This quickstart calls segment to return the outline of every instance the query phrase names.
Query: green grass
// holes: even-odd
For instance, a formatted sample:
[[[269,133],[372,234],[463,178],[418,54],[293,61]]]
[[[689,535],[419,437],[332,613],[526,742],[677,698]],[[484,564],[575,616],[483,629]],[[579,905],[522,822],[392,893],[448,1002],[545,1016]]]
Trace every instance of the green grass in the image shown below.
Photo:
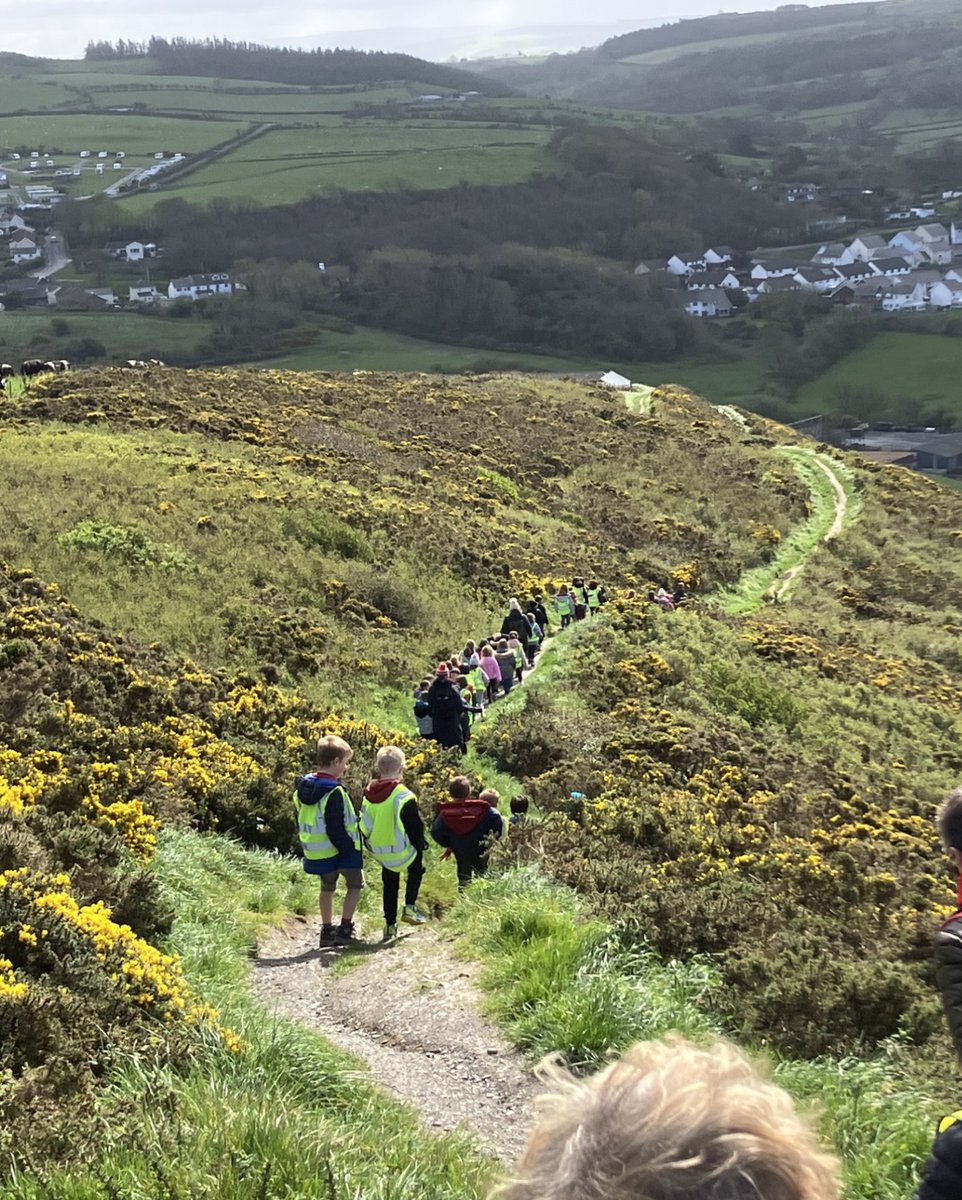
[[[0,352],[8,362],[36,354],[60,357],[65,344],[80,338],[92,338],[103,344],[109,357],[121,359],[191,355],[198,342],[209,333],[209,326],[190,320],[173,320],[130,312],[109,311],[82,313],[69,312],[56,314],[49,312],[5,311],[0,326]],[[67,334],[54,334],[50,321],[58,318],[67,322]]]
[[[846,488],[848,501],[853,504],[851,473],[843,464],[826,456],[818,456],[809,447],[783,446],[778,448],[804,480],[810,492],[811,515],[779,543],[776,553],[770,561],[743,573],[734,587],[715,597],[727,613],[747,613],[757,608],[772,588],[778,588],[785,572],[807,561],[816,551],[833,524],[835,513],[835,493],[828,478],[818,464],[820,460],[826,463]],[[854,516],[854,509],[849,509],[848,520]]]
[[[579,372],[598,369],[598,365],[589,362],[535,354],[485,351],[480,348],[437,343],[359,326],[351,334],[328,332],[321,333],[316,344],[264,362],[265,366],[299,370],[343,371],[350,370],[427,371],[458,372],[485,369],[494,362],[499,369],[524,371]]]
[[[532,1056],[561,1051],[575,1068],[594,1068],[635,1041],[677,1033],[696,1041],[711,1040],[719,1031],[710,1011],[715,976],[708,962],[663,963],[639,945],[626,946],[618,931],[588,916],[572,892],[549,881],[536,867],[525,867],[475,884],[446,921],[457,933],[461,953],[484,964],[481,983],[488,995],[488,1011],[518,1046]],[[773,1078],[817,1116],[821,1136],[842,1159],[846,1200],[903,1200],[911,1192],[928,1149],[937,1103],[919,1080],[916,1063],[895,1043],[877,1057],[808,1060],[774,1059]]]
[[[845,412],[845,403],[836,394],[839,388],[854,386],[876,392],[879,398],[878,416],[882,416],[887,405],[905,400],[944,408],[962,415],[962,403],[958,383],[962,367],[962,339],[923,333],[889,332],[880,334],[862,349],[848,355],[822,375],[803,387],[796,398],[795,406],[799,412]]]
[[[700,1005],[700,997],[711,988],[714,976],[708,963],[662,964],[643,949],[625,947],[600,921],[588,918],[573,891],[552,883],[533,867],[477,883],[446,920],[458,933],[463,953],[486,964],[481,982],[489,994],[489,1010],[521,1048],[535,1056],[560,1051],[574,1066],[600,1065],[612,1049],[624,1048],[633,1041],[676,1031],[696,1038],[710,1032],[713,1025]]]
[[[176,195],[196,204],[224,194],[265,204],[284,204],[334,188],[383,190],[398,186],[434,189],[453,186],[463,181],[471,183],[510,183],[528,178],[534,171],[556,169],[545,148],[549,133],[548,129],[494,129],[456,121],[408,122],[344,120],[335,124],[329,116],[317,127],[272,130],[163,190],[165,196]],[[156,202],[156,195],[124,198],[121,204],[130,211],[142,211]]]
[[[188,1071],[184,1074],[147,1055],[122,1057],[111,1072],[94,1114],[96,1152],[67,1170],[40,1165],[6,1184],[3,1195],[11,1200],[83,1200],[162,1195],[175,1200],[257,1200],[270,1196],[298,1198],[363,1196],[372,1200],[407,1200],[417,1194],[443,1200],[469,1200],[483,1196],[492,1168],[465,1136],[427,1134],[414,1113],[376,1088],[360,1065],[299,1025],[269,1016],[248,992],[249,954],[255,934],[286,911],[312,908],[313,890],[306,886],[298,862],[245,851],[224,839],[168,830],[162,835],[155,867],[167,899],[178,914],[171,940],[193,989],[218,1008],[221,1021],[242,1036],[244,1050],[232,1054],[214,1042],[199,1046]]]
[[[747,355],[734,361],[705,362],[701,361],[687,362],[683,360],[676,362],[638,364],[634,378],[639,382],[649,385],[679,384],[715,404],[736,401],[761,390],[763,379],[763,364],[755,357]]]
[[[182,119],[145,114],[115,114],[103,113],[95,115],[45,113],[33,116],[11,116],[4,119],[3,141],[10,147],[24,142],[37,149],[55,147],[60,153],[52,155],[57,161],[65,157],[75,158],[84,148],[95,152],[100,149],[123,150],[133,157],[145,158],[165,149],[186,154],[200,152],[232,135],[233,127],[227,122]],[[241,127],[250,123],[245,117],[238,122]]]

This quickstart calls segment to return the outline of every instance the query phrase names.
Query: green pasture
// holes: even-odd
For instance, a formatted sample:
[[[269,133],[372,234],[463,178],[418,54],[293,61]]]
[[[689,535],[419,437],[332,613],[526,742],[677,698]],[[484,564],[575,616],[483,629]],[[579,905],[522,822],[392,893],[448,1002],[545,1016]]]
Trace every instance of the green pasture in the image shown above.
[[[63,357],[69,344],[81,338],[92,338],[102,343],[111,357],[124,358],[164,357],[190,354],[199,340],[209,332],[209,326],[190,320],[176,320],[116,311],[73,313],[7,311],[0,314],[0,352],[6,362],[34,356]],[[51,323],[56,320],[67,322],[68,333],[56,334]]]
[[[310,371],[337,371],[360,370],[383,371],[418,371],[451,373],[491,369],[496,363],[496,369],[539,372],[580,372],[598,369],[598,364],[527,353],[493,352],[472,347],[430,342],[375,329],[357,327],[353,334],[321,332],[315,344],[292,353],[265,361],[262,366]]]
[[[214,113],[218,118],[229,119],[236,115],[243,120],[262,119],[271,122],[283,117],[300,119],[350,110],[357,104],[378,104],[407,100],[420,93],[416,86],[365,90],[361,88],[347,92],[324,92],[301,88],[273,89],[263,86],[256,90],[214,86],[181,79],[176,84],[159,86],[150,81],[128,89],[116,91],[109,87],[92,87],[89,92],[99,106],[130,106],[141,104],[152,110]]]
[[[686,361],[638,364],[633,380],[652,386],[675,384],[684,387],[714,404],[738,402],[746,396],[761,390],[763,379],[763,366],[757,358],[748,356],[732,361]]]
[[[464,180],[474,184],[519,182],[539,170],[547,171],[556,167],[544,147],[550,132],[546,129],[490,129],[467,122],[346,122],[309,128],[272,130],[162,190],[164,196],[176,195],[197,204],[224,194],[269,205],[288,203],[332,188],[385,190],[397,186],[436,188],[452,187]],[[125,197],[121,202],[129,211],[142,212],[156,201],[158,194]]]
[[[7,148],[29,142],[30,147],[51,152],[53,157],[79,154],[81,150],[88,149],[95,153],[102,148],[112,152],[122,150],[131,155],[150,155],[163,149],[187,154],[201,152],[241,131],[248,122],[244,120],[236,130],[229,122],[172,118],[140,113],[87,115],[46,113],[38,115],[14,116],[3,119],[2,135]]]
[[[962,414],[962,398],[958,383],[962,375],[962,339],[923,333],[890,332],[880,334],[865,347],[848,355],[819,377],[802,388],[795,402],[798,411],[838,411],[847,407],[838,394],[839,388],[856,387],[874,392],[879,398],[879,417],[892,404],[897,404],[900,412],[911,419],[911,408],[937,406]]]

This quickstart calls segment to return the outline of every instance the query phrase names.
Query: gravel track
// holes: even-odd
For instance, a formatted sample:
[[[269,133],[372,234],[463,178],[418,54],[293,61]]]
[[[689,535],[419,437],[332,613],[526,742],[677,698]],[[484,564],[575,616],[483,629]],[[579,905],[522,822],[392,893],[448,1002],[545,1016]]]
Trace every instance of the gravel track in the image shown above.
[[[293,918],[268,933],[258,950],[252,973],[252,988],[270,1011],[301,1022],[365,1062],[381,1087],[417,1108],[426,1127],[437,1132],[464,1128],[473,1134],[485,1153],[509,1163],[516,1161],[527,1138],[535,1082],[523,1059],[481,1014],[476,964],[462,962],[433,927],[419,928],[393,945],[346,951],[318,950],[318,919]],[[344,973],[329,969],[340,954],[360,955],[363,961]]]

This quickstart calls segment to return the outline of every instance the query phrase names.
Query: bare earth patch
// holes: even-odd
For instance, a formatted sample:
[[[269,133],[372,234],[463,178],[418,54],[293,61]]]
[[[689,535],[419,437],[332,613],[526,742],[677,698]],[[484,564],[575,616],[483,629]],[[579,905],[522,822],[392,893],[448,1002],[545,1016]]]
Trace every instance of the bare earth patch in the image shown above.
[[[318,950],[318,921],[294,918],[269,933],[259,947],[252,973],[252,989],[271,1011],[303,1023],[365,1062],[380,1085],[417,1108],[426,1126],[440,1132],[466,1127],[489,1154],[509,1163],[516,1161],[527,1139],[535,1081],[523,1059],[481,1013],[476,964],[461,962],[433,928],[419,929],[392,946],[336,952]],[[343,973],[330,970],[338,954],[362,957],[360,963]]]

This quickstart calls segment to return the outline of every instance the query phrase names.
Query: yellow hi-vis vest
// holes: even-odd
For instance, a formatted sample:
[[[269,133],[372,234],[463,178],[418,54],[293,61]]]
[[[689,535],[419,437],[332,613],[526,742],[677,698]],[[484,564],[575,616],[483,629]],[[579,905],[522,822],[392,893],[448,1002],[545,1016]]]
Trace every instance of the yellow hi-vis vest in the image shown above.
[[[589,609],[594,610],[600,608],[600,591],[599,587],[594,589],[586,589],[587,601]]]
[[[397,784],[389,796],[379,803],[373,803],[365,798],[362,805],[360,817],[360,829],[372,855],[384,867],[398,873],[412,863],[417,856],[417,852],[411,843],[401,821],[401,810],[408,801],[414,798],[414,794],[401,784]]]
[[[295,789],[293,798],[297,811],[299,835],[304,857],[311,860],[317,860],[336,857],[339,852],[330,839],[326,830],[325,817],[326,806],[333,793],[339,792],[343,807],[345,830],[352,840],[356,850],[360,851],[360,835],[358,831],[358,815],[344,787],[340,783],[322,796],[317,804],[303,803]]]

